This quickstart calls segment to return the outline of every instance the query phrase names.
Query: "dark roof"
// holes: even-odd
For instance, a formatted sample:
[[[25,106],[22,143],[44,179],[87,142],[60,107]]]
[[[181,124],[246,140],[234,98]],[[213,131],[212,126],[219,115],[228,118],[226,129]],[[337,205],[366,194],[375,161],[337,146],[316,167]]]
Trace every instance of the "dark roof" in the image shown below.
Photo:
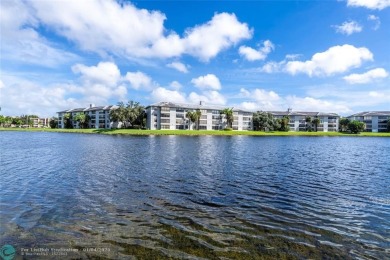
[[[339,115],[335,113],[331,113],[315,112],[294,111],[288,112],[290,111],[263,111],[269,113],[270,113],[275,116],[308,116],[312,117],[321,116],[331,116],[338,117]]]
[[[64,113],[81,112],[95,111],[100,110],[108,110],[115,109],[118,107],[114,105],[108,105],[106,106],[98,106],[90,107],[92,106],[85,108],[77,108],[66,110],[60,111],[56,113]]]
[[[104,106],[99,106],[95,107],[90,107],[83,110],[85,111],[91,111],[102,110],[106,107]]]
[[[354,117],[371,116],[390,116],[390,111],[364,111],[366,112],[361,112],[348,116],[349,117]]]

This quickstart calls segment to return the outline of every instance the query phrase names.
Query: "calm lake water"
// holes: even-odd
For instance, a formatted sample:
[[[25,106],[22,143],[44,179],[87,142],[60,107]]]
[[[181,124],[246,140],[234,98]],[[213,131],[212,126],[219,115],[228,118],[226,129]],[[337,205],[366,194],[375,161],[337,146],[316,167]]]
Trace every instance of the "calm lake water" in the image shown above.
[[[390,257],[390,138],[358,137],[259,137],[237,136],[228,137],[208,136],[191,137],[177,136],[112,136],[56,133],[8,132],[0,131],[1,152],[0,227],[1,245],[14,245],[18,256],[23,248],[56,248],[73,249],[78,252],[68,252],[66,258],[87,257],[128,258],[135,256],[141,259],[162,259],[166,258],[191,259],[206,258],[215,259],[304,258],[367,258],[384,259]],[[60,258],[50,254],[47,258]]]

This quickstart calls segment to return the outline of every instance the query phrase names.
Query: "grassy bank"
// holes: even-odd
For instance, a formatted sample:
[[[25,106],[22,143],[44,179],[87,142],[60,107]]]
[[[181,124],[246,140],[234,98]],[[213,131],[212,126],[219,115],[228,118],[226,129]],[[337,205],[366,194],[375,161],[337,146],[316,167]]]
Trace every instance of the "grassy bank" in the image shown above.
[[[15,131],[38,132],[51,132],[74,133],[99,134],[109,134],[132,135],[177,135],[192,136],[207,135],[230,136],[242,135],[245,136],[359,136],[382,137],[390,137],[390,133],[375,133],[365,132],[358,134],[351,134],[335,132],[273,132],[251,131],[228,131],[206,130],[148,130],[126,129],[60,129],[38,128],[0,128],[0,131]]]

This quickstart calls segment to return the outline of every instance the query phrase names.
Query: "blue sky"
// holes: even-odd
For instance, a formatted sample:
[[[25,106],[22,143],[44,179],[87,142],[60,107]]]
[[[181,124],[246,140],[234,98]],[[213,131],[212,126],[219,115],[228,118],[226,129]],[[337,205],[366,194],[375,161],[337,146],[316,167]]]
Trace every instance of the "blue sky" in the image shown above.
[[[200,101],[231,107],[238,107],[249,110],[285,110],[289,107],[296,111],[311,111],[334,112],[345,115],[368,110],[390,110],[390,0],[300,1],[131,1],[27,1],[6,1],[1,1],[1,42],[0,99],[1,113],[7,115],[36,114],[43,116],[54,116],[56,111],[93,104],[98,105],[115,104],[119,101],[135,100],[145,105],[161,101],[196,103]]]

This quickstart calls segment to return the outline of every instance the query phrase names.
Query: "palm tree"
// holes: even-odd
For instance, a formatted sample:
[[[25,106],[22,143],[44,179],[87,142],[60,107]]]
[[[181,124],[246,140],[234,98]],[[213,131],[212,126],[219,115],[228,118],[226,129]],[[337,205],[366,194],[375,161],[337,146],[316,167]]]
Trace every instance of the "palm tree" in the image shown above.
[[[312,121],[312,118],[309,116],[308,115],[305,119],[306,125],[306,131],[310,128],[311,131],[311,125],[310,125]]]
[[[189,121],[189,130],[191,130],[191,126],[192,122],[195,122],[194,113],[194,112],[189,111],[186,113],[186,117]]]
[[[195,116],[195,120],[197,123],[197,130],[201,129],[200,128],[200,119],[202,114],[200,110],[201,109],[196,109],[195,113],[194,111]]]
[[[118,108],[114,109],[110,111],[110,117],[112,120],[113,121],[118,123],[120,122],[124,123],[125,119],[126,121],[127,115],[125,106],[123,102],[119,102],[118,104]]]
[[[314,124],[315,128],[315,132],[317,132],[318,125],[320,124],[320,119],[318,118],[314,118],[312,122]]]
[[[230,128],[232,128],[233,120],[234,122],[233,112],[233,108],[227,108],[223,109],[220,113],[221,115],[224,114],[226,118],[227,122],[227,126]]]
[[[68,129],[73,128],[72,119],[72,115],[69,113],[65,113],[63,116],[64,123],[65,127],[66,128]]]
[[[79,124],[79,128],[87,128],[88,123],[90,118],[89,115],[82,113],[78,113],[74,118],[74,120],[78,122]]]

